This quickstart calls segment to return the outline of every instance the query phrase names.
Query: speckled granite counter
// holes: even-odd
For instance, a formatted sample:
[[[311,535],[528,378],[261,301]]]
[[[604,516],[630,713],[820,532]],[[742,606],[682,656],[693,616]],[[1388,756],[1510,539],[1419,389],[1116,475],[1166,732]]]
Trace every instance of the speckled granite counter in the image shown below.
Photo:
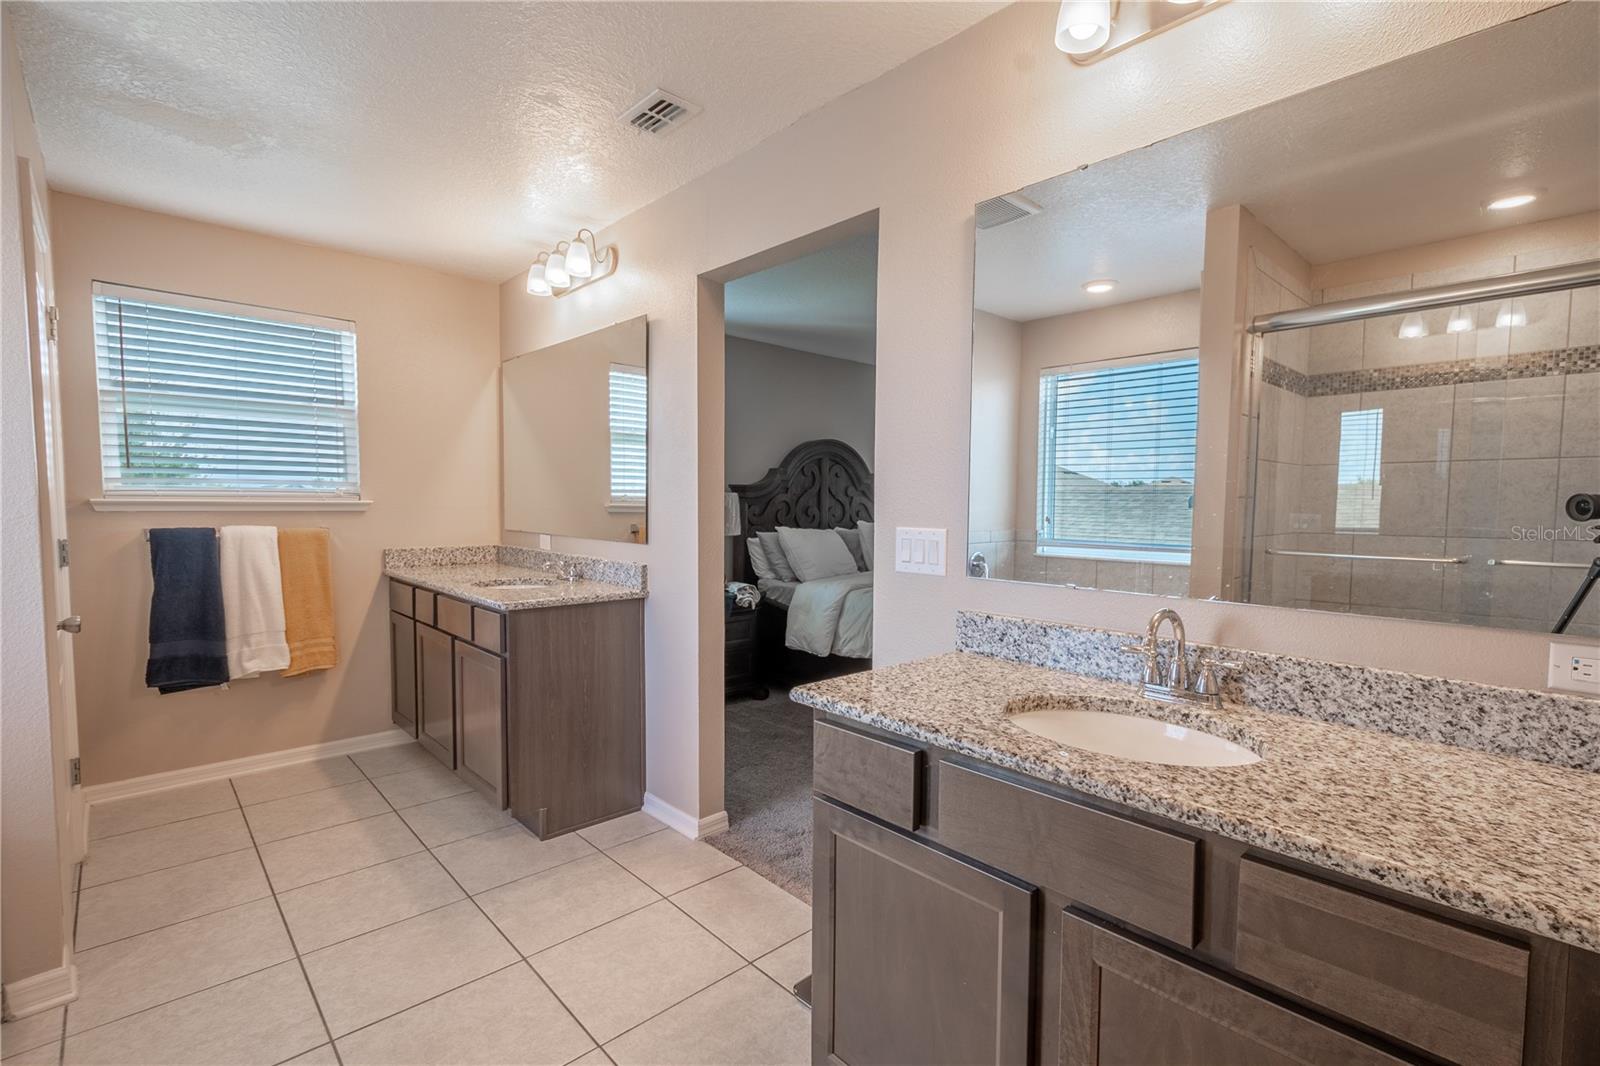
[[[507,611],[647,598],[645,566],[638,564],[500,545],[454,547],[386,549],[383,554],[383,576],[496,610]],[[494,587],[511,581],[539,582],[533,587]],[[561,575],[563,568],[573,569],[578,577],[570,581]]]
[[[1132,709],[1121,702],[1138,696],[1133,686],[965,652],[957,652],[795,688],[795,701],[1002,766],[1024,774],[1594,951],[1600,948],[1600,774],[1235,705],[1213,710],[1139,700]],[[1009,701],[1053,695],[1077,696],[1087,708],[1111,699],[1109,710],[1130,711],[1202,728],[1255,749],[1263,760],[1248,766],[1213,768],[1154,765],[1069,748],[1007,723]]]

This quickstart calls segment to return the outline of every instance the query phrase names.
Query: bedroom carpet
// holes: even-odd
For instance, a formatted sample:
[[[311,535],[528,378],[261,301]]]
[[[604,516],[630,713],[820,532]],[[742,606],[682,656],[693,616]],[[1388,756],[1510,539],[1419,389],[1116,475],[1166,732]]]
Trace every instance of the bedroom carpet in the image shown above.
[[[725,726],[726,804],[731,825],[727,831],[705,839],[709,843],[809,904],[811,899],[812,847],[811,766],[812,711],[789,700],[785,690],[776,690],[765,700],[732,700],[726,705]]]

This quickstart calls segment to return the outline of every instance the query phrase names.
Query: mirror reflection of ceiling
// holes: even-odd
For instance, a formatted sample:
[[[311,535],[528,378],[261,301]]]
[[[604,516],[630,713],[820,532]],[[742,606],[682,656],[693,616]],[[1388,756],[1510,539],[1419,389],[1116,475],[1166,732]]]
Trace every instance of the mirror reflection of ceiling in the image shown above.
[[[728,283],[725,289],[725,332],[732,336],[868,364],[874,363],[877,274],[877,234],[865,234],[843,240],[813,253]]]
[[[1205,218],[1209,208],[1240,203],[1314,265],[1600,209],[1600,190],[1592,179],[1600,165],[1600,3],[1572,3],[1446,45],[1021,190],[1044,209],[1037,215],[978,233],[977,308],[1022,322],[1199,287]],[[1485,212],[1485,201],[1524,187],[1539,191],[1536,203],[1514,211]],[[1108,277],[1120,282],[1112,297],[1093,297],[1081,291],[1084,281]]]

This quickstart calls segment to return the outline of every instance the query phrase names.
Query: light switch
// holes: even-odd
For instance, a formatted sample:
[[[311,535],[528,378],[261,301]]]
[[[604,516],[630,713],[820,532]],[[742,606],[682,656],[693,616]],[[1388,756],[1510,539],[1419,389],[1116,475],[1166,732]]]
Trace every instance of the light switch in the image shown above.
[[[944,575],[945,569],[946,529],[896,527],[896,570],[901,572]]]

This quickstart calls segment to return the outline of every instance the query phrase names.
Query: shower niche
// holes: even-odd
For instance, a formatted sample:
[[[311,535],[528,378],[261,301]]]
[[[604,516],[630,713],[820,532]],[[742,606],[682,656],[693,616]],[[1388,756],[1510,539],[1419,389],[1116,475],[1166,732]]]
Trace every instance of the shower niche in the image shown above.
[[[1600,5],[1561,5],[977,205],[968,573],[981,577],[1489,626],[1600,636],[1600,591],[1566,616],[1600,552],[1600,517],[1583,500],[1600,493],[1600,52]]]

